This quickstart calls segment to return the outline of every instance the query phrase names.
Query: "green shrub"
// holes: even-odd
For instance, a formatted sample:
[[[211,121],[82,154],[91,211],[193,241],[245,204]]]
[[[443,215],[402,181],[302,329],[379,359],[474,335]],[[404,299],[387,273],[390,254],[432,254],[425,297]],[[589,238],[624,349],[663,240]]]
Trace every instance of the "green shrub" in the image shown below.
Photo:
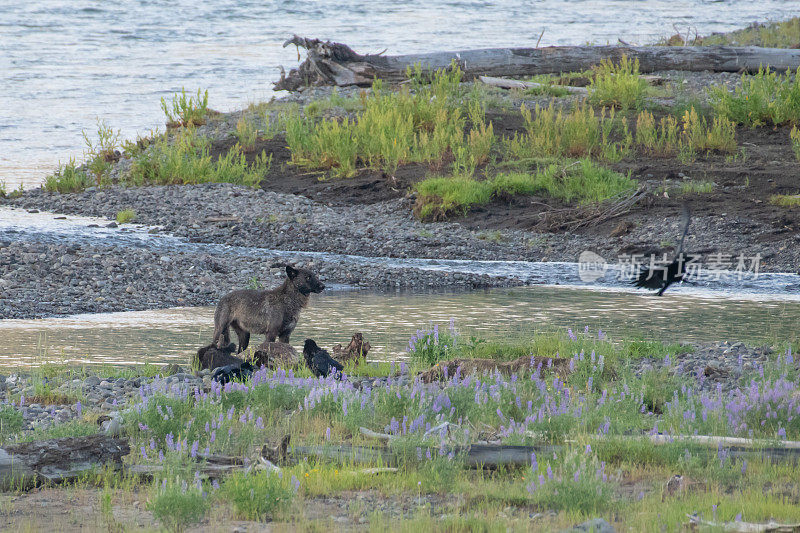
[[[273,517],[275,513],[289,505],[294,498],[295,490],[290,481],[273,472],[260,471],[256,473],[237,472],[227,477],[220,488],[219,495],[232,503],[238,516],[243,519],[261,521],[269,517]]]
[[[181,484],[177,480],[173,483],[168,483],[159,488],[146,506],[160,522],[168,529],[172,531],[184,531],[188,525],[201,521],[205,515],[207,507],[207,502],[199,488],[192,486],[186,486],[185,481]]]
[[[739,124],[748,126],[793,124],[800,124],[800,74],[800,67],[793,73],[789,70],[783,75],[761,67],[756,75],[743,75],[740,84],[732,91],[722,86],[709,89],[709,96],[711,104],[716,113]]]
[[[609,59],[602,60],[600,64],[594,68],[594,76],[590,79],[589,94],[589,101],[596,105],[620,107],[624,110],[641,107],[647,87],[647,82],[639,76],[639,59],[630,59],[624,55],[616,65]]]
[[[161,99],[161,106],[167,118],[167,127],[178,127],[197,126],[205,123],[208,112],[208,93],[207,89],[203,94],[198,88],[196,96],[188,96],[182,87],[181,93],[173,95],[170,106],[164,98]]]
[[[66,193],[79,192],[90,186],[94,185],[93,181],[84,171],[77,168],[74,159],[70,159],[68,163],[64,165],[60,165],[54,174],[47,177],[44,184],[45,189],[51,192]]]
[[[210,155],[210,140],[206,137],[197,134],[193,127],[179,130],[173,138],[166,136],[158,139],[146,150],[134,158],[130,173],[124,178],[128,184],[138,186],[152,184],[189,184],[226,182],[256,187],[271,168],[272,154],[268,156],[265,151],[256,157],[254,163],[248,164],[245,155],[237,143],[227,153],[218,157],[215,162]]]
[[[793,126],[790,132],[790,138],[792,146],[793,151],[796,159],[800,162],[800,129],[797,128],[797,126]]]
[[[0,409],[0,435],[7,435],[16,433],[22,429],[24,419],[22,413],[13,407],[7,406],[2,406]]]
[[[584,454],[573,449],[568,452],[562,462],[553,467],[550,462],[533,465],[530,475],[531,480],[527,486],[532,501],[541,508],[581,512],[586,514],[601,512],[613,506],[614,491],[607,479],[604,466],[588,448]]]
[[[125,209],[118,212],[116,216],[116,221],[120,224],[124,224],[128,223],[132,221],[136,218],[136,211],[129,209]]]

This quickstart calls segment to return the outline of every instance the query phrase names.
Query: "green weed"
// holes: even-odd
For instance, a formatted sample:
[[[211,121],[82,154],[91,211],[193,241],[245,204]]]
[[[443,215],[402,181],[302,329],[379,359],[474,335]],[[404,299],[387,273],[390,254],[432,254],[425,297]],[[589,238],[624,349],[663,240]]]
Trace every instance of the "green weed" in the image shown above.
[[[794,72],[787,71],[784,75],[761,67],[756,75],[743,75],[740,84],[732,91],[723,86],[709,89],[709,96],[711,104],[716,113],[736,123],[748,126],[794,124],[800,124],[800,68]]]
[[[256,473],[237,472],[227,477],[220,488],[219,495],[233,504],[238,518],[250,520],[263,521],[270,517],[274,518],[276,512],[287,507],[293,500],[296,491],[291,485],[290,480],[271,472],[261,471]]]
[[[630,59],[624,55],[616,65],[609,59],[602,60],[600,64],[594,68],[594,75],[591,79],[589,89],[589,101],[595,105],[619,107],[624,110],[641,108],[648,84],[639,75],[639,59]]]
[[[797,126],[793,126],[792,130],[790,132],[790,138],[792,146],[793,151],[796,159],[800,162],[800,129],[797,128]]]
[[[208,505],[202,494],[202,489],[192,486],[188,486],[185,481],[177,480],[169,483],[165,478],[165,484],[155,489],[155,494],[148,503],[147,507],[153,514],[167,529],[178,532],[183,531],[190,525],[201,521],[205,515]]]
[[[136,217],[136,212],[131,209],[125,209],[118,212],[116,216],[116,220],[118,224],[124,224],[132,222]]]
[[[237,121],[235,134],[244,152],[252,152],[255,148],[255,144],[258,137],[258,132],[254,124],[243,116]]]
[[[800,207],[800,194],[795,195],[773,195],[769,198],[769,202],[775,205],[783,207]]]
[[[197,126],[205,124],[208,113],[208,93],[207,89],[203,94],[198,88],[196,96],[187,96],[185,89],[182,88],[181,93],[173,95],[170,105],[163,97],[161,100],[161,107],[165,114],[167,119],[167,127],[180,127]]]
[[[46,177],[44,185],[45,189],[50,192],[67,193],[79,192],[94,184],[91,178],[84,171],[77,168],[74,159],[70,159],[68,163],[64,165],[59,164],[58,168],[54,174]]]

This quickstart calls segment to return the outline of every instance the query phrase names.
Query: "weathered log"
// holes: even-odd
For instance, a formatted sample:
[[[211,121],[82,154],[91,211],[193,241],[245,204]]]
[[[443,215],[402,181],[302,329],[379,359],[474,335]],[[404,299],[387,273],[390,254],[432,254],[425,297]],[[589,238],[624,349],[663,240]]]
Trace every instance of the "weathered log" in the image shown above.
[[[728,533],[800,533],[800,523],[790,524],[781,524],[771,519],[768,523],[753,523],[737,521],[733,522],[716,522],[704,520],[697,515],[687,515],[690,521],[688,525],[690,529],[713,530],[722,531]]]
[[[575,87],[563,85],[549,85],[540,83],[495,77],[487,76],[479,76],[478,79],[483,83],[490,86],[506,89],[534,89],[552,87],[561,89],[574,94],[588,95],[588,90],[584,87]]]
[[[122,465],[122,457],[130,453],[130,447],[125,440],[103,435],[94,435],[85,437],[70,437],[29,442],[11,445],[0,448],[0,486],[4,490],[11,488],[27,488],[42,482],[58,483],[75,479],[93,470],[108,467],[118,470]]]
[[[586,70],[606,59],[618,61],[624,56],[638,59],[642,73],[664,70],[733,72],[755,72],[763,66],[782,71],[800,67],[800,50],[751,47],[709,46],[705,47],[627,46],[564,46],[533,48],[498,48],[387,56],[376,54],[360,55],[344,44],[295,36],[285,42],[284,47],[292,44],[306,49],[308,58],[297,68],[291,70],[287,77],[282,71],[281,78],[275,85],[275,90],[297,90],[307,85],[368,86],[377,78],[390,82],[400,82],[406,79],[407,68],[420,65],[425,72],[447,68],[455,61],[464,72],[464,78],[470,80],[480,76],[525,76]]]

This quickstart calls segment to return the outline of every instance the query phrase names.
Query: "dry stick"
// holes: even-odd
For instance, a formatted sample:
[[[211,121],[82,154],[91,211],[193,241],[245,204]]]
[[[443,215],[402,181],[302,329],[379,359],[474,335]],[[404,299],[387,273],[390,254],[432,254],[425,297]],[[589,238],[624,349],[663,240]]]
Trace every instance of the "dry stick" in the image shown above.
[[[543,29],[537,41],[535,48],[538,48],[544,33],[546,28],[543,28]]]

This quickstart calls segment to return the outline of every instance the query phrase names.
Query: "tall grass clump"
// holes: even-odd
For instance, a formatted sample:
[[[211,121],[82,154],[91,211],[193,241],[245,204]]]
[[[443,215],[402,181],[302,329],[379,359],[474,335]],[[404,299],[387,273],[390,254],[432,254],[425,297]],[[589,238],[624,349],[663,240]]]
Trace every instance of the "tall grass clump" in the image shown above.
[[[293,486],[291,481],[278,473],[262,471],[254,473],[237,472],[227,477],[220,488],[219,495],[232,503],[239,518],[249,520],[263,521],[269,517],[273,517],[276,512],[288,506],[293,499],[299,483]]]
[[[190,525],[201,521],[205,515],[207,508],[207,500],[203,495],[201,487],[192,486],[178,480],[169,483],[165,478],[164,483],[157,488],[147,506],[153,514],[168,530],[179,532],[183,531]]]
[[[118,224],[124,224],[132,222],[137,216],[135,211],[131,209],[125,209],[119,211],[116,216],[116,220]]]
[[[555,509],[580,512],[586,514],[604,511],[614,505],[614,490],[605,471],[605,463],[599,460],[588,445],[583,453],[574,449],[570,450],[561,462],[553,466],[543,455],[540,459],[533,455],[529,481],[526,487],[533,503],[544,509]]]
[[[756,75],[742,75],[741,83],[732,91],[724,87],[714,87],[709,90],[710,102],[716,113],[738,124],[749,126],[795,124],[800,124],[800,67],[793,73],[789,70],[782,74],[761,67]]]
[[[784,21],[765,23],[755,23],[745,28],[726,33],[716,33],[706,36],[690,39],[690,36],[675,35],[658,44],[674,46],[684,46],[688,45],[697,46],[729,45],[738,46],[755,46],[771,48],[800,48],[800,17],[793,17]]]
[[[167,127],[172,128],[178,127],[197,126],[205,124],[208,113],[208,91],[202,92],[199,88],[195,96],[188,95],[183,87],[180,94],[174,94],[169,104],[162,96],[161,103],[161,107],[165,114],[167,119]]]
[[[650,112],[642,111],[637,118],[635,141],[637,148],[647,151],[650,155],[668,157],[677,154],[686,159],[690,159],[699,152],[711,152],[734,153],[737,148],[735,136],[735,124],[726,118],[719,116],[713,118],[710,123],[692,107],[685,112],[680,120],[670,115],[662,117],[657,123]]]
[[[800,207],[800,194],[796,195],[773,195],[769,198],[769,202],[775,205],[782,207],[792,207],[790,208]]]
[[[292,162],[299,166],[329,170],[337,177],[351,177],[359,164],[394,172],[398,165],[415,162],[425,163],[439,168],[452,153],[458,172],[468,175],[487,160],[494,141],[493,125],[486,124],[483,108],[476,102],[467,109],[472,129],[465,134],[466,120],[460,99],[463,91],[460,86],[462,71],[457,67],[432,73],[428,84],[424,82],[426,74],[419,70],[410,70],[411,83],[395,93],[384,91],[381,81],[376,80],[369,95],[364,94],[361,99],[363,110],[353,119],[325,119],[317,121],[307,116],[288,117],[286,124],[286,139],[292,154]]]
[[[648,83],[639,76],[639,60],[627,58],[624,54],[616,65],[611,59],[604,59],[594,69],[594,76],[590,79],[589,94],[589,101],[593,104],[603,106],[611,106],[620,108],[624,110],[641,108]]]
[[[252,152],[255,148],[255,144],[258,137],[258,131],[253,123],[243,116],[237,121],[235,133],[238,141],[244,152]]]
[[[62,194],[67,193],[79,192],[95,184],[90,176],[76,166],[75,160],[72,157],[67,164],[61,165],[60,163],[56,172],[45,179],[44,188],[48,191],[53,192],[57,192]]]
[[[797,128],[797,126],[793,126],[792,130],[790,132],[790,139],[795,157],[800,162],[800,129]]]
[[[206,137],[198,135],[192,127],[179,130],[173,137],[165,136],[155,141],[148,149],[134,158],[130,173],[125,179],[130,184],[139,186],[150,184],[190,184],[220,182],[225,182],[256,187],[271,168],[272,155],[267,155],[265,151],[258,155],[253,162],[248,164],[246,157],[238,144],[234,145],[226,154],[220,154],[215,160],[210,154],[210,140]]]
[[[522,135],[517,134],[506,142],[506,156],[516,159],[533,158],[546,156],[563,157],[598,157],[611,161],[618,161],[629,153],[633,141],[625,119],[618,119],[613,108],[609,112],[605,107],[597,114],[593,108],[584,102],[567,112],[554,108],[552,104],[546,108],[535,107],[534,113],[523,105],[521,109],[526,131]],[[621,140],[615,143],[611,136],[616,133]]]

